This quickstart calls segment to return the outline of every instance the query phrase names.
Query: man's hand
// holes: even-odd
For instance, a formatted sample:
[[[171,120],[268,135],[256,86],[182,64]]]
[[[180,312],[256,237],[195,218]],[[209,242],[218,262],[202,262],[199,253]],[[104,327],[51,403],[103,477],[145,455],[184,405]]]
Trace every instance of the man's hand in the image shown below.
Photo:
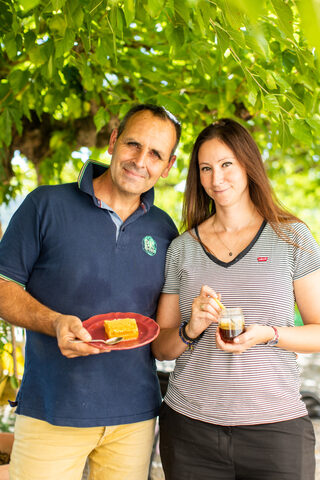
[[[59,348],[64,356],[71,358],[96,354],[109,351],[105,349],[99,349],[86,344],[71,343],[69,340],[81,339],[80,340],[90,341],[91,337],[89,333],[83,326],[82,322],[78,317],[70,315],[63,315],[53,310],[42,304],[32,296],[21,286],[12,281],[8,281],[0,278],[0,317],[12,324],[20,327],[52,336],[56,336]]]
[[[69,340],[81,339],[79,340],[90,341],[91,337],[88,331],[83,326],[82,322],[78,317],[69,315],[61,315],[63,314],[57,316],[54,323],[58,345],[63,355],[69,358],[73,358],[81,356],[86,356],[94,354],[98,354],[102,352],[106,352],[107,350],[102,350],[91,346],[85,343],[73,343]]]

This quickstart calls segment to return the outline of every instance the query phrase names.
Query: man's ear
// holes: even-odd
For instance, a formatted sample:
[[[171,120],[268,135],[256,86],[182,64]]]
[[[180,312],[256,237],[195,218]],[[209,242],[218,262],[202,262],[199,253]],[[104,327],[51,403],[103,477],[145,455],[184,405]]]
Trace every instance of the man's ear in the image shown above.
[[[118,130],[116,127],[112,132],[110,138],[108,150],[108,153],[111,154],[113,153],[115,144],[118,137]]]
[[[161,176],[162,178],[166,178],[168,176],[169,172],[173,165],[176,159],[176,155],[172,155],[169,160],[168,164],[164,171],[162,172]]]

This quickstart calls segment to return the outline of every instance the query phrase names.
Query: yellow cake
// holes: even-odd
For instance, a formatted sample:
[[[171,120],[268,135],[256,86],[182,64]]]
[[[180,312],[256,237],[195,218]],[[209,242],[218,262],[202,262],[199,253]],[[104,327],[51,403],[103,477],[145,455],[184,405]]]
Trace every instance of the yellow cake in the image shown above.
[[[131,318],[124,318],[122,319],[104,320],[104,326],[107,338],[119,337],[123,337],[123,340],[130,340],[137,339],[139,335],[137,324],[135,319]]]

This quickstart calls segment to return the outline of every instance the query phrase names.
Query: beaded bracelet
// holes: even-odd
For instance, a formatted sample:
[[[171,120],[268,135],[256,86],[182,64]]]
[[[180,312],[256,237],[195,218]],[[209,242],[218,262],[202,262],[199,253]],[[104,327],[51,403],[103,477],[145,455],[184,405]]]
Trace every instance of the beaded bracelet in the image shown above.
[[[184,343],[188,346],[187,350],[192,350],[194,346],[201,337],[202,337],[203,333],[203,331],[198,337],[194,338],[191,338],[186,334],[185,329],[188,322],[185,321],[181,323],[179,330],[179,336],[183,342]]]
[[[270,327],[273,328],[274,332],[274,337],[267,342],[266,341],[266,345],[270,346],[274,346],[278,344],[279,340],[279,333],[277,328],[273,326]]]

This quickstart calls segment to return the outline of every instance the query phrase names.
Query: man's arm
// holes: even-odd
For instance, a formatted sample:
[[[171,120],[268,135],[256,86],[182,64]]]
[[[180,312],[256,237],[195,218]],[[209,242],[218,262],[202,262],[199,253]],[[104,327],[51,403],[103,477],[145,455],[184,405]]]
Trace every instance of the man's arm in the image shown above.
[[[27,292],[19,285],[12,281],[8,281],[0,278],[0,317],[14,325],[45,334],[57,337],[58,345],[63,355],[69,358],[99,353],[102,351],[87,344],[76,344],[70,343],[70,340],[79,339],[87,341],[91,339],[89,332],[82,326],[82,322],[78,317],[70,315],[63,315],[47,307],[39,302]]]

